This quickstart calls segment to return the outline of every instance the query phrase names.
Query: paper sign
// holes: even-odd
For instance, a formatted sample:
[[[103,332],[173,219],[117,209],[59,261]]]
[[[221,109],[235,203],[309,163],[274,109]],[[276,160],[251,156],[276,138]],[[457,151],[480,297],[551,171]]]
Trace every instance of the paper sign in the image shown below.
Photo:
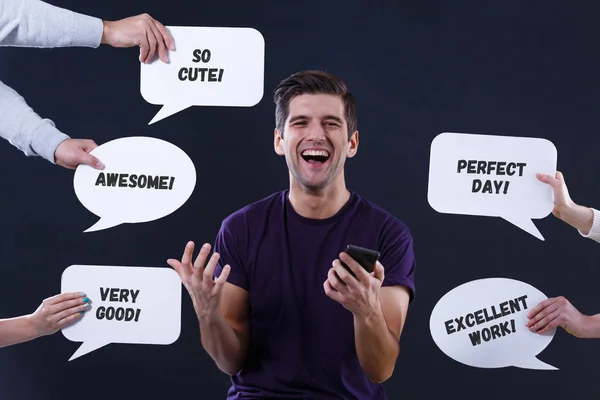
[[[546,348],[553,339],[556,329],[544,334],[532,333],[525,324],[528,322],[527,315],[533,307],[547,298],[543,293],[531,285],[515,280],[504,278],[490,278],[475,280],[458,286],[442,297],[435,306],[430,318],[430,332],[435,343],[446,355],[459,362],[469,366],[483,368],[499,368],[511,366],[529,369],[548,370],[557,368],[539,360],[536,356]]]
[[[181,323],[181,282],[176,272],[169,268],[73,265],[63,271],[61,286],[61,292],[82,291],[91,299],[91,307],[77,323],[62,329],[63,336],[72,341],[83,342],[69,360],[70,361],[112,343],[168,345],[176,341],[180,335]]]
[[[186,153],[173,144],[159,139],[147,137],[127,137],[114,140],[101,145],[89,153],[99,158],[105,165],[104,170],[98,170],[86,165],[79,165],[74,175],[74,188],[79,201],[90,211],[101,219],[83,232],[91,232],[109,228],[124,223],[140,223],[159,219],[174,212],[186,202],[193,192],[196,182],[196,172],[193,163]]]
[[[168,26],[169,30],[174,39],[176,50],[169,52],[169,64],[156,60],[149,64],[141,63],[141,95],[149,103],[163,106],[149,124],[159,121],[191,106],[231,106],[250,107],[255,105],[263,98],[264,86],[265,42],[261,33],[252,28],[199,27]]]
[[[431,207],[441,213],[500,217],[543,241],[545,239],[531,220],[544,218],[552,211],[554,198],[552,188],[536,179],[536,173],[555,175],[557,162],[557,150],[551,142],[545,139],[457,133],[442,133],[435,138],[431,145],[428,198]]]

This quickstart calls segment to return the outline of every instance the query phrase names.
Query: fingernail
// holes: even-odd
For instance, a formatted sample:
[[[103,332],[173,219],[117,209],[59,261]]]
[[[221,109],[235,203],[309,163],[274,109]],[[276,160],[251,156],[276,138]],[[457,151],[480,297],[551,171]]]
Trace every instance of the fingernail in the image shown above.
[[[83,301],[86,303],[87,303],[91,300],[87,297],[86,298],[85,297]]]
[[[96,166],[98,167],[96,168],[103,169],[105,167],[104,163],[100,162],[102,161],[97,161]]]
[[[80,314],[84,314],[84,311],[81,311]]]
[[[79,294],[80,297],[84,297],[87,295],[85,293],[81,292]]]
[[[90,306],[90,305],[91,304],[87,303],[82,307],[87,308],[91,307]]]

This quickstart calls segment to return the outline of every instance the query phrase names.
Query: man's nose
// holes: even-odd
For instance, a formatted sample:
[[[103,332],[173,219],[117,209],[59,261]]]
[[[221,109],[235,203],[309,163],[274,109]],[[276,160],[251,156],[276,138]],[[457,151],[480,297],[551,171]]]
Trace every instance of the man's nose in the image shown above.
[[[317,125],[312,127],[311,128],[308,139],[309,140],[317,142],[324,141],[326,138],[326,133],[325,129],[321,126]]]

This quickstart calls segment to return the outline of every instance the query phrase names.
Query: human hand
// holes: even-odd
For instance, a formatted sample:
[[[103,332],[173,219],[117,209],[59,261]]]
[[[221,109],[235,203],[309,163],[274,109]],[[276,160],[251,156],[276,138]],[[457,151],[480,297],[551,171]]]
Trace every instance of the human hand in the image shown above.
[[[555,177],[551,176],[551,175],[539,173],[535,175],[538,180],[551,186],[554,193],[554,207],[552,212],[556,217],[561,218],[561,216],[567,209],[572,207],[574,203],[570,197],[564,178],[561,172],[557,170]]]
[[[164,26],[149,15],[145,13],[139,15],[130,17],[116,21],[103,21],[104,27],[101,43],[120,48],[140,46],[140,54],[139,58],[140,62],[149,63],[151,62],[156,52],[158,52],[159,57],[163,62],[168,63],[168,50],[175,50],[174,42],[172,36]]]
[[[35,337],[50,335],[65,327],[83,316],[84,312],[90,309],[90,300],[85,294],[75,292],[73,293],[65,293],[53,296],[44,300],[34,313],[27,316],[32,326]]]
[[[559,326],[572,335],[576,337],[584,337],[585,321],[587,317],[582,314],[564,297],[549,298],[541,302],[534,307],[527,316],[529,320],[526,325],[532,332],[543,334]]]
[[[104,163],[88,153],[99,146],[92,140],[84,139],[67,139],[59,144],[54,154],[56,164],[69,169],[76,169],[79,164],[85,164],[97,169],[101,169],[104,168]]]
[[[210,244],[205,243],[202,247],[193,265],[192,264],[192,259],[194,248],[194,243],[190,241],[186,246],[184,252],[181,262],[174,259],[168,259],[167,263],[175,269],[191,297],[194,307],[199,318],[208,316],[216,312],[218,312],[222,296],[222,289],[226,281],[230,271],[230,266],[226,265],[223,269],[218,279],[213,279],[213,274],[219,257],[219,253],[213,253],[206,267],[204,265],[211,248]]]
[[[554,196],[554,206],[552,212],[559,219],[577,229],[584,234],[587,235],[592,227],[594,219],[594,214],[592,209],[588,207],[578,205],[572,201],[570,196],[563,176],[561,172],[557,171],[555,177],[545,174],[536,174],[537,179],[548,184],[553,188]]]
[[[365,271],[361,265],[346,253],[341,252],[338,259],[334,260],[324,283],[324,289],[327,296],[341,304],[356,316],[361,316],[365,317],[380,311],[379,292],[384,279],[384,268],[378,260],[372,273]],[[355,277],[341,264],[340,260],[349,267]]]

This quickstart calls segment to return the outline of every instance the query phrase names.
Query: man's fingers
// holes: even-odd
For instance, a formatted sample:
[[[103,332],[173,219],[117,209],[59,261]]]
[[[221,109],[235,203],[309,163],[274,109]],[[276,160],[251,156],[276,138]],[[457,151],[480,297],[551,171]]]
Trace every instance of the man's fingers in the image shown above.
[[[332,287],[330,281],[326,279],[323,285],[325,294],[330,298],[340,303],[343,298],[342,294],[337,291]]]
[[[212,282],[212,280],[215,268],[217,263],[220,256],[217,252],[213,253],[205,269],[204,268],[203,277],[204,281],[208,282]]]
[[[331,287],[335,290],[339,292],[345,292],[347,289],[347,285],[341,279],[336,272],[335,268],[331,268],[328,273],[328,280]]]
[[[361,265],[345,252],[341,252],[338,256],[343,263],[347,265],[350,270],[355,275],[355,279],[361,281],[368,281],[368,274]],[[344,277],[340,275],[340,277],[344,279]]]
[[[201,269],[205,268],[206,260],[209,254],[211,249],[211,245],[207,243],[205,243],[201,248],[197,257],[196,258],[194,262],[194,269],[198,271],[203,270]]]
[[[84,293],[78,292],[67,292],[50,297],[44,300],[45,301],[47,305],[53,305],[69,300],[70,300],[87,297]]]
[[[169,265],[175,270],[182,280],[188,276],[189,274],[186,269],[178,260],[172,259],[168,259],[167,261],[168,265]]]
[[[181,263],[186,270],[187,271],[185,271],[188,275],[192,273],[191,267],[192,263],[192,259],[194,248],[194,243],[193,241],[189,241],[186,245],[185,249],[183,254]]]
[[[158,21],[153,19],[153,21],[158,30],[159,30],[168,49],[172,51],[175,50],[175,46],[174,41],[171,34],[170,33],[163,24]]]
[[[231,268],[229,265],[225,265],[221,272],[220,276],[215,280],[215,289],[217,292],[221,290],[221,287],[225,284],[230,273]]]
[[[381,282],[383,282],[385,278],[385,273],[383,265],[378,261],[377,260],[375,267],[374,266],[373,276]]]

